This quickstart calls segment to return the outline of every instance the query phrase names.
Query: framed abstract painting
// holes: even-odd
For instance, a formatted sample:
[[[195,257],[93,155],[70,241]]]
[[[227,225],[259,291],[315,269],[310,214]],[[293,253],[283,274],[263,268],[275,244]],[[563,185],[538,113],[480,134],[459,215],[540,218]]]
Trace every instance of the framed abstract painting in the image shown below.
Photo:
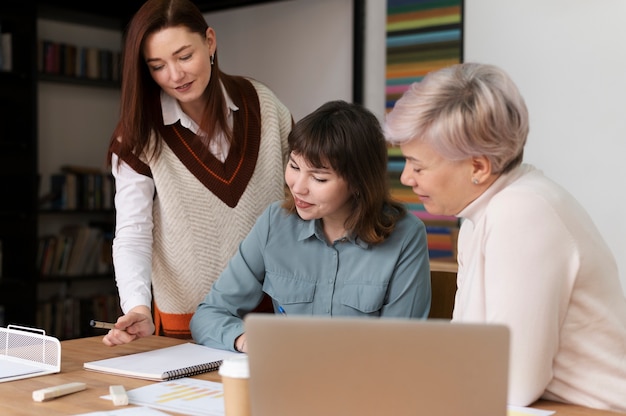
[[[463,0],[387,0],[386,45],[385,112],[389,112],[397,100],[414,82],[419,82],[428,72],[459,63],[463,61],[463,35],[462,31],[463,15]],[[404,203],[410,211],[425,223],[427,231],[429,254],[431,258],[445,258],[454,259],[459,222],[456,217],[429,214],[419,199],[411,190],[400,183],[400,175],[404,165],[404,161],[398,148],[389,147],[389,169],[393,195]]]

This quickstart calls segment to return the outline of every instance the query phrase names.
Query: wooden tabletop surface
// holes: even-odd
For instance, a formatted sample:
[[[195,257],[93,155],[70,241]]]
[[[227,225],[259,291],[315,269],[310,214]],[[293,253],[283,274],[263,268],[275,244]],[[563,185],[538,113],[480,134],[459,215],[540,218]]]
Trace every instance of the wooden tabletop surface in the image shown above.
[[[60,373],[0,383],[0,415],[22,416],[43,415],[47,416],[72,415],[97,411],[109,411],[122,408],[113,405],[111,401],[100,398],[109,394],[109,385],[123,385],[128,391],[154,382],[127,377],[110,375],[84,370],[82,366],[84,362],[141,352],[173,345],[187,341],[164,337],[153,336],[138,340],[130,344],[116,347],[108,347],[101,343],[101,336],[64,341],[62,343],[62,357]],[[623,414],[546,401],[538,401],[533,407],[549,410],[555,410],[557,416],[607,416]],[[36,402],[32,400],[32,391],[70,382],[83,382],[87,384],[86,390],[44,402]],[[221,382],[219,374],[215,371],[194,377],[212,381]]]

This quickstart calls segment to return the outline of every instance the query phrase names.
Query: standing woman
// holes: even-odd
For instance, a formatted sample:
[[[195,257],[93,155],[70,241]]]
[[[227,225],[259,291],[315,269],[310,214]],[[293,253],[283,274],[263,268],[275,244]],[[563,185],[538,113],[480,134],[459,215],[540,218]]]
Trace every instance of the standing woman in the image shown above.
[[[223,73],[218,66],[216,33],[208,25],[199,9],[189,0],[148,0],[137,12],[128,25],[124,39],[120,118],[112,137],[109,155],[115,182],[116,228],[113,251],[116,278],[123,314],[102,341],[108,346],[122,344],[155,333],[175,337],[190,338],[189,321],[199,302],[208,291],[258,217],[269,203],[284,197],[283,169],[285,161],[287,137],[292,125],[292,115],[267,87],[257,81]]]
[[[507,325],[512,331],[508,403],[525,407],[540,398],[626,412],[626,299],[621,288],[615,259],[588,214],[568,192],[531,165],[523,163],[523,154],[529,128],[527,107],[516,86],[505,72],[492,65],[465,63],[431,73],[407,91],[386,118],[386,138],[400,147],[407,162],[400,180],[418,195],[430,213],[457,216],[463,219],[458,241],[458,287],[452,321],[498,323]]]

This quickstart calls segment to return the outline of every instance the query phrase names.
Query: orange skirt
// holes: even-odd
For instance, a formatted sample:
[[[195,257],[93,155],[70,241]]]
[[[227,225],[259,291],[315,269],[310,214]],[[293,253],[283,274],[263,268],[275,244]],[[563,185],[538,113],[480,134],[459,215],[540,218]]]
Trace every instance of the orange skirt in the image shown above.
[[[163,313],[154,303],[154,314],[155,332],[157,335],[183,339],[190,339],[192,338],[189,326],[193,313],[179,314]]]
[[[155,330],[156,335],[164,336],[183,339],[192,339],[191,333],[189,327],[193,313],[181,314],[174,314],[161,312],[155,302],[153,303]],[[265,293],[261,303],[251,312],[258,313],[274,313],[271,298]]]

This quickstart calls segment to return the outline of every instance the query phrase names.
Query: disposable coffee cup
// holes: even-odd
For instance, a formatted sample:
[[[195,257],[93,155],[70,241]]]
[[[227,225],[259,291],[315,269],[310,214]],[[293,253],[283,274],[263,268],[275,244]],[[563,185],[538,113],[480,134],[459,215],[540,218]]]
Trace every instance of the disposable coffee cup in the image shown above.
[[[224,359],[219,368],[219,373],[222,378],[224,393],[224,398],[225,416],[250,416],[251,412],[248,381],[249,379],[249,372],[248,359],[247,355],[242,355]]]

